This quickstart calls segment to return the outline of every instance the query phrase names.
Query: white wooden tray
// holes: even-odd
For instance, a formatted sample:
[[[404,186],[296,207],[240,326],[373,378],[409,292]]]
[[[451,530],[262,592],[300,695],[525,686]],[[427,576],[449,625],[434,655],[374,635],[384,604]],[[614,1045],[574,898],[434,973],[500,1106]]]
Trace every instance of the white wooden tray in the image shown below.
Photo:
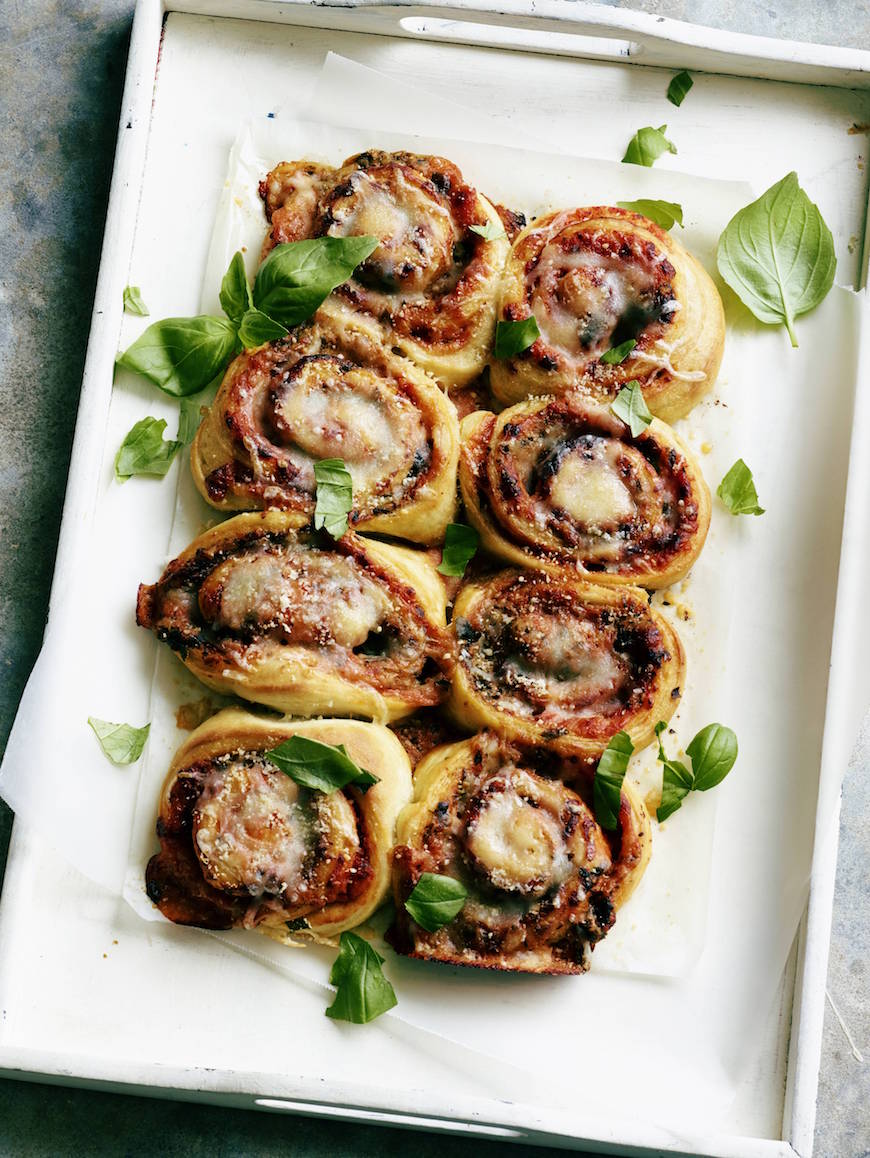
[[[111,398],[112,367],[121,328],[121,288],[143,268],[163,265],[163,300],[149,294],[152,316],[194,311],[228,148],[242,119],[278,109],[290,116],[332,49],[462,104],[493,109],[506,127],[520,120],[546,149],[556,134],[582,134],[585,154],[616,159],[634,128],[659,121],[668,67],[707,72],[679,112],[681,169],[712,177],[750,178],[761,190],[794,167],[811,196],[822,203],[837,244],[840,285],[860,284],[868,181],[850,125],[870,120],[870,54],[732,36],[636,14],[572,3],[520,4],[314,5],[266,0],[169,4],[140,0],[135,21],[107,229],[44,651],[61,650],[81,585],[90,540],[111,533],[120,564],[122,598],[160,562],[138,528],[135,492],[105,486],[116,433],[146,412],[161,413],[150,389]],[[509,1071],[482,1073],[479,1056],[398,1024],[365,1035],[324,1021],[321,994],[293,1009],[293,1040],[307,1043],[304,1058],[288,1047],[283,1064],[270,1039],[287,1013],[262,1007],[282,990],[258,962],[242,963],[218,943],[209,944],[209,976],[201,975],[202,939],[182,929],[155,936],[114,896],[67,869],[62,858],[34,832],[16,823],[0,912],[0,1066],[15,1075],[284,1110],[575,1146],[729,1155],[811,1153],[836,850],[836,796],[861,711],[870,700],[870,676],[858,658],[870,643],[870,625],[857,612],[870,551],[870,460],[852,453],[846,489],[849,418],[853,446],[867,446],[870,412],[865,389],[832,438],[843,455],[825,479],[832,505],[814,512],[826,542],[843,541],[840,571],[829,557],[818,591],[802,595],[813,615],[812,648],[796,642],[795,661],[817,661],[799,708],[819,811],[809,908],[777,1004],[723,1133],[597,1113],[579,1097],[570,1108],[546,1103]],[[105,661],[145,690],[123,696],[125,718],[146,718],[148,673],[143,671],[141,642],[132,626],[126,635],[106,637]],[[128,806],[134,781],[108,768],[103,787],[106,809]],[[230,981],[244,1026],[228,1036],[215,1013]],[[126,850],[128,832],[105,832],[105,840]],[[160,493],[169,520],[175,496],[168,485]],[[824,668],[829,652],[831,671],[826,710]],[[26,697],[15,734],[28,727]],[[852,403],[851,382],[838,397]]]

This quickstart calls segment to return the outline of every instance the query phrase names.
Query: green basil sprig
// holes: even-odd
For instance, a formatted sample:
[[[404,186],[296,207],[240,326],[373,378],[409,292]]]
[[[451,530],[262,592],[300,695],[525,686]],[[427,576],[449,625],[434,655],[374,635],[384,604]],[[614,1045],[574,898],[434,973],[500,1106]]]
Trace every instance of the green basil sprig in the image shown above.
[[[627,340],[609,349],[601,356],[600,361],[605,364],[612,365],[622,364],[637,344],[635,339],[627,339]]]
[[[795,318],[818,306],[832,287],[836,269],[836,258],[832,236],[818,208],[800,187],[796,172],[791,172],[731,219],[719,239],[717,258],[719,271],[725,281],[757,318],[765,324],[785,324],[793,348],[798,345],[794,327]]]
[[[662,799],[656,815],[660,824],[681,807],[682,802],[690,791],[707,791],[719,784],[730,771],[737,759],[738,745],[735,733],[729,728],[717,723],[710,724],[699,731],[685,750],[691,762],[691,769],[681,762],[669,760],[664,750],[660,734],[667,728],[666,722],[659,722],[655,729],[658,740],[658,760],[664,765]]]
[[[631,139],[621,162],[650,167],[665,152],[676,154],[677,150],[673,143],[664,136],[668,125],[663,125],[658,128],[647,126],[638,130]]]
[[[717,494],[733,515],[749,514],[758,516],[765,513],[765,509],[760,507],[756,488],[751,470],[741,457],[729,469],[717,488]]]
[[[473,224],[469,226],[470,230],[485,240],[490,241],[506,238],[506,233],[503,226],[488,220],[484,225]]]
[[[540,335],[538,324],[533,314],[527,318],[517,321],[497,321],[494,346],[495,358],[504,359],[510,358],[532,346]]]
[[[140,728],[124,723],[113,723],[89,716],[87,721],[95,734],[105,755],[116,765],[125,765],[135,762],[140,758],[150,730],[150,722]]]
[[[350,758],[344,745],[333,746],[302,735],[295,735],[265,753],[266,759],[301,786],[327,794],[332,793],[352,784],[364,792],[379,781],[377,777],[361,768]]]
[[[640,199],[632,201],[618,201],[617,205],[622,208],[636,212],[646,217],[668,232],[675,223],[683,227],[683,212],[681,204],[654,199]]]
[[[629,426],[632,436],[636,438],[649,426],[653,417],[646,404],[638,380],[631,380],[622,388],[610,407],[611,411],[619,418]]]
[[[688,93],[693,86],[693,79],[687,70],[683,70],[675,75],[671,80],[668,87],[666,95],[669,102],[678,107],[680,106]]]
[[[466,567],[477,551],[479,544],[479,534],[472,526],[450,523],[446,529],[441,561],[436,570],[445,576],[460,577],[464,574]]]
[[[140,287],[127,285],[123,291],[123,310],[128,314],[138,316],[149,316],[149,311],[142,297]]]
[[[342,932],[340,939],[339,954],[331,969],[329,981],[337,990],[334,1002],[325,1012],[329,1018],[359,1024],[368,1023],[395,1006],[397,999],[392,985],[384,975],[381,968],[384,958],[363,938],[352,932]]]
[[[314,517],[315,530],[325,528],[329,535],[339,540],[348,530],[348,515],[352,509],[353,495],[352,478],[343,460],[336,458],[319,460],[314,467],[316,486],[316,501]]]
[[[177,452],[184,443],[177,440],[164,440],[163,435],[167,425],[165,420],[149,416],[136,423],[126,435],[115,457],[114,470],[116,480],[122,483],[136,475],[149,475],[163,477],[167,472]]]
[[[462,909],[468,894],[466,889],[460,881],[448,876],[426,872],[421,875],[411,893],[404,904],[406,910],[416,923],[429,932],[434,932],[454,919]]]
[[[593,804],[596,818],[601,827],[611,831],[616,830],[621,802],[621,789],[630,758],[634,750],[633,742],[625,731],[619,731],[612,737],[600,759],[594,776],[593,789]]]
[[[226,318],[204,315],[192,318],[169,318],[152,324],[119,358],[116,363],[145,377],[166,392],[178,397],[199,393],[225,368],[227,361],[243,347],[253,348],[284,335],[288,327],[304,322],[379,244],[379,239],[372,236],[353,237],[321,237],[275,246],[259,270],[252,290],[248,284],[242,252],[235,254],[223,279],[220,292],[220,302]]]

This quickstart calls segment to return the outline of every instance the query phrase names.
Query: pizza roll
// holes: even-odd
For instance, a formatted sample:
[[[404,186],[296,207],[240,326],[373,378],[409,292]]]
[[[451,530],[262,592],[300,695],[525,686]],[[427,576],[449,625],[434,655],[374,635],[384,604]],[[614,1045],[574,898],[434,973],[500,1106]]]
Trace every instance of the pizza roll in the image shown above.
[[[575,391],[558,398],[532,399],[509,408],[498,415],[482,412],[469,415],[461,423],[462,445],[459,476],[467,517],[480,533],[483,548],[508,563],[544,569],[567,567],[598,583],[663,588],[685,575],[700,553],[709,527],[711,504],[709,491],[697,462],[672,429],[656,419],[637,437],[610,410]]]
[[[629,786],[623,786],[616,830],[611,833],[600,828],[591,809],[593,778],[587,766],[544,749],[520,749],[485,731],[474,738],[436,749],[416,769],[414,799],[400,814],[392,863],[396,917],[388,938],[398,953],[449,964],[534,973],[581,973],[588,968],[589,950],[611,929],[617,908],[626,901],[644,872],[650,853],[650,823],[643,806]],[[424,872],[459,881],[467,894],[458,914],[433,932],[417,923],[404,906]]]
[[[253,928],[289,942],[299,936],[332,937],[365,921],[383,901],[389,889],[390,861],[396,818],[411,797],[411,769],[403,749],[388,729],[371,723],[330,719],[300,722],[274,721],[233,709],[220,712],[194,731],[175,755],[162,791],[156,828],[162,849],[147,863],[146,892],[167,918],[179,924],[216,929]],[[267,752],[295,735],[333,746],[343,745],[349,758],[378,780],[364,792],[353,784],[330,794],[299,785],[267,758]]]
[[[350,158],[337,170],[304,162],[283,162],[268,174],[261,187],[270,228],[264,247],[264,256],[277,244],[319,236],[378,236],[381,244],[334,295],[384,327],[386,340],[449,388],[462,386],[481,372],[489,354],[495,322],[495,293],[509,245],[498,210],[466,183],[457,166],[442,158],[371,150]],[[492,239],[481,236],[472,227],[489,228]]]
[[[311,530],[302,514],[269,511],[236,516],[200,536],[168,566],[156,584],[140,586],[136,621],[170,645],[194,674],[214,689],[298,715],[351,715],[387,722],[445,698],[454,652],[445,626],[445,591],[431,561],[421,552],[368,540],[349,532],[337,541]]]
[[[596,761],[617,731],[626,731],[637,749],[652,741],[656,722],[671,719],[685,679],[685,654],[674,629],[648,602],[644,591],[630,587],[603,587],[578,580],[572,572],[508,571],[465,585],[459,592],[452,617],[459,651],[448,705],[455,721],[468,729],[493,728],[509,738],[532,745],[547,743],[556,751]]]
[[[497,319],[517,322],[534,315],[541,335],[532,346],[512,358],[491,362],[491,384],[494,395],[504,406],[535,395],[558,394],[578,385],[593,397],[609,403],[629,380],[638,380],[651,413],[669,423],[687,414],[714,383],[722,357],[725,331],[724,310],[714,283],[698,261],[669,234],[641,215],[617,208],[595,207],[554,211],[531,223],[514,242],[503,274]],[[636,343],[622,361],[610,364],[604,359],[610,350],[630,341]]]
[[[213,403],[197,432],[191,451],[192,476],[207,503],[224,510],[279,508],[314,514],[316,461],[331,458],[342,458],[353,480],[353,508],[349,519],[354,529],[394,535],[422,543],[440,542],[456,510],[455,476],[458,453],[458,425],[455,411],[434,380],[378,341],[378,335],[339,304],[327,304],[307,323],[293,330],[286,338],[243,353],[230,366]]]

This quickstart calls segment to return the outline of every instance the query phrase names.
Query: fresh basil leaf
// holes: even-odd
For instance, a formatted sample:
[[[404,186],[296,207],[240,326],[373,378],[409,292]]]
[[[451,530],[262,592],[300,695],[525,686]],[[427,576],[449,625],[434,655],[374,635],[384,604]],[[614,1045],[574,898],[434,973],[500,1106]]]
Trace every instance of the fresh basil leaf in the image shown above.
[[[188,445],[193,439],[200,424],[202,416],[203,399],[199,396],[187,396],[179,399],[179,416],[177,436],[178,441],[184,446]]]
[[[739,211],[726,226],[719,240],[717,255],[718,268],[724,280],[758,319],[767,324],[785,324],[793,347],[798,345],[794,329],[794,318],[813,309],[825,298],[833,283],[836,267],[833,238],[818,208],[800,187],[796,173],[792,172],[765,192],[759,199]]]
[[[685,97],[693,86],[693,80],[688,71],[684,70],[675,75],[670,82],[667,91],[667,99],[674,105],[678,107],[681,105]]]
[[[172,396],[183,396],[198,393],[221,372],[236,349],[236,328],[229,320],[203,315],[192,318],[169,318],[152,324],[117,360],[117,364],[143,376]]]
[[[632,436],[636,438],[648,427],[652,420],[652,416],[645,402],[639,382],[635,380],[631,380],[622,388],[610,407],[611,411],[619,418],[629,426]]]
[[[595,773],[593,785],[593,802],[596,819],[603,829],[616,830],[621,803],[621,789],[630,758],[634,750],[634,746],[626,731],[620,731],[612,737],[600,759]]]
[[[620,201],[616,203],[620,207],[641,214],[665,230],[670,230],[675,223],[683,227],[683,213],[682,206],[678,203],[673,203],[661,200],[649,199],[640,199],[633,201]]]
[[[290,328],[309,318],[333,290],[348,279],[356,268],[379,246],[379,238],[371,236],[335,237],[326,236],[277,245],[262,264],[256,276],[253,292],[254,305],[269,317]]]
[[[502,225],[488,220],[484,225],[472,224],[469,229],[487,241],[491,241],[499,239],[506,238],[506,233]]]
[[[140,287],[127,285],[123,291],[123,310],[128,314],[139,316],[149,316],[149,311],[142,297]]]
[[[473,527],[463,524],[456,524],[452,523],[447,526],[441,560],[437,568],[438,572],[446,576],[459,577],[463,575],[468,564],[475,554],[479,545],[479,534]]]
[[[461,882],[451,877],[426,872],[421,875],[410,895],[404,903],[404,907],[416,923],[429,932],[434,932],[454,919],[462,909],[468,894]]]
[[[687,755],[691,758],[694,776],[693,788],[698,791],[706,791],[718,785],[730,771],[736,761],[738,753],[737,737],[732,729],[717,723],[712,723],[703,728],[693,739],[686,749]]]
[[[125,723],[113,723],[88,716],[88,723],[96,735],[104,754],[116,765],[126,765],[137,761],[141,755],[150,730],[150,723],[138,728]]]
[[[614,347],[612,347],[601,356],[600,361],[605,364],[612,365],[621,364],[628,356],[637,344],[635,339],[629,339]]]
[[[226,315],[236,326],[240,325],[246,312],[253,308],[253,300],[246,273],[243,254],[238,250],[234,255],[222,281],[219,297],[221,307]]]
[[[295,735],[265,753],[265,757],[281,771],[300,785],[326,794],[330,794],[352,783],[364,792],[378,782],[378,778],[358,766],[348,755],[344,745],[333,746],[301,735]]]
[[[627,163],[650,167],[665,152],[676,154],[677,150],[673,143],[666,138],[667,125],[663,125],[658,128],[647,126],[638,130],[632,138],[622,159],[623,163]]]
[[[395,1006],[397,1001],[393,987],[384,976],[381,968],[384,958],[363,938],[352,932],[342,932],[340,939],[339,954],[331,969],[329,980],[337,989],[335,1000],[326,1011],[327,1017],[359,1024],[368,1023]]]
[[[693,787],[693,775],[681,762],[664,759],[663,764],[663,780],[661,802],[656,812],[656,820],[661,823],[680,808],[683,800]]]
[[[180,441],[162,439],[167,423],[149,416],[136,423],[125,437],[115,457],[114,470],[116,480],[122,483],[131,477],[141,475],[165,476],[175,455],[182,445]]]
[[[759,515],[765,513],[765,509],[760,507],[756,488],[751,470],[741,458],[736,461],[724,476],[717,489],[718,496],[734,515],[746,514]]]
[[[519,321],[497,321],[494,346],[494,356],[499,359],[505,359],[510,358],[532,346],[540,335],[538,324],[533,314],[527,318]]]
[[[335,458],[318,461],[314,467],[316,486],[316,502],[314,520],[315,529],[325,528],[334,539],[340,539],[348,529],[348,515],[352,508],[352,478],[342,459]]]
[[[259,310],[250,308],[244,315],[238,330],[239,338],[246,350],[255,348],[267,343],[280,339],[289,333],[288,329]]]

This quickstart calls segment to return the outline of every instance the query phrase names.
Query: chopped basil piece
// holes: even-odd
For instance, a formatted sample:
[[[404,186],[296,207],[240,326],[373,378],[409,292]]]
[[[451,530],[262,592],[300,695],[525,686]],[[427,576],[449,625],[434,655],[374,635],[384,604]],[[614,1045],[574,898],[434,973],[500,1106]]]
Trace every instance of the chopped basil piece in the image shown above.
[[[736,734],[730,728],[714,722],[702,729],[693,739],[687,747],[686,751],[692,762],[694,777],[693,787],[697,791],[706,791],[718,785],[730,771],[737,759],[738,747]]]
[[[437,568],[438,572],[446,576],[459,577],[463,575],[468,564],[475,554],[479,545],[479,534],[473,527],[463,524],[452,523],[447,526],[441,560]]]
[[[113,723],[88,716],[88,723],[96,735],[104,754],[116,765],[126,765],[137,761],[141,755],[150,730],[150,723],[138,728],[125,723]]]
[[[116,480],[122,483],[135,475],[148,475],[164,477],[183,442],[172,440],[163,440],[163,434],[167,425],[166,421],[149,416],[136,423],[125,437],[115,457],[114,470]]]
[[[139,286],[128,286],[123,289],[123,310],[128,314],[139,316],[149,316],[149,311],[142,297]]]
[[[734,515],[746,514],[759,515],[764,513],[758,502],[758,496],[751,470],[741,458],[734,463],[723,478],[717,490],[718,496]]]
[[[629,426],[632,436],[636,438],[648,427],[652,420],[652,415],[646,404],[638,380],[632,380],[623,387],[611,405],[610,410],[619,418]]]
[[[190,318],[169,318],[152,324],[117,360],[117,364],[143,376],[171,395],[182,396],[198,393],[221,372],[237,348],[236,328],[230,321],[206,315]]]
[[[658,740],[658,759],[663,765],[663,782],[661,802],[655,815],[660,824],[681,807],[682,801],[693,786],[693,774],[682,762],[668,760],[662,744],[661,735],[668,725],[661,720],[654,729]]]
[[[647,126],[638,130],[632,138],[622,159],[623,163],[627,163],[650,167],[664,152],[677,153],[676,147],[664,135],[667,129],[667,125],[663,125],[658,128]]]
[[[352,508],[352,478],[341,458],[319,460],[314,467],[316,486],[316,502],[314,520],[315,529],[325,528],[334,539],[340,539],[348,529],[348,515]]]
[[[404,907],[416,923],[429,932],[434,932],[454,919],[462,909],[468,894],[462,883],[451,877],[426,872],[421,875],[410,895],[404,903]]]
[[[612,347],[601,356],[600,361],[605,364],[612,365],[621,364],[628,356],[637,344],[635,339],[628,339],[617,346]]]
[[[340,939],[339,954],[331,970],[329,980],[337,989],[335,1000],[326,1011],[327,1017],[359,1024],[370,1022],[397,1004],[395,992],[389,981],[384,977],[381,967],[384,960],[368,942],[353,932],[342,932]]]
[[[244,314],[239,327],[239,339],[246,350],[255,348],[286,336],[289,332],[286,327],[277,322],[261,311],[256,309],[250,309]]]
[[[792,172],[765,192],[759,199],[739,211],[727,225],[719,240],[717,255],[718,268],[724,280],[758,319],[767,324],[785,324],[793,347],[798,345],[794,329],[794,319],[818,306],[832,287],[836,269],[836,258],[832,236],[818,208],[800,187],[796,173]]]
[[[612,737],[600,759],[595,773],[593,787],[593,802],[596,819],[603,829],[615,830],[617,826],[621,802],[621,789],[630,758],[634,750],[634,746],[626,731],[620,731]]]
[[[531,347],[540,335],[539,328],[535,316],[531,315],[527,318],[519,321],[497,321],[494,346],[495,358],[502,359],[510,358]]]
[[[665,230],[670,230],[675,223],[683,227],[683,213],[682,206],[678,203],[673,203],[661,200],[649,199],[640,199],[633,201],[620,201],[616,203],[620,207],[641,214]]]
[[[678,107],[681,105],[685,97],[693,86],[693,80],[688,71],[684,70],[675,75],[670,82],[667,91],[667,99],[674,105]]]
[[[379,246],[379,238],[371,236],[334,237],[326,236],[277,245],[269,254],[256,275],[253,292],[254,307],[284,326],[291,327],[309,318],[333,290],[348,279],[356,268]]]
[[[378,778],[358,766],[348,755],[344,745],[333,746],[301,735],[295,735],[265,753],[265,758],[299,785],[326,794],[330,794],[352,784],[364,791],[378,782]]]
[[[219,298],[221,307],[226,315],[236,326],[240,325],[247,311],[253,308],[253,300],[246,273],[243,254],[238,250],[233,257],[222,281]]]
[[[489,221],[482,225],[473,224],[468,228],[486,241],[491,241],[507,237],[503,225]]]

